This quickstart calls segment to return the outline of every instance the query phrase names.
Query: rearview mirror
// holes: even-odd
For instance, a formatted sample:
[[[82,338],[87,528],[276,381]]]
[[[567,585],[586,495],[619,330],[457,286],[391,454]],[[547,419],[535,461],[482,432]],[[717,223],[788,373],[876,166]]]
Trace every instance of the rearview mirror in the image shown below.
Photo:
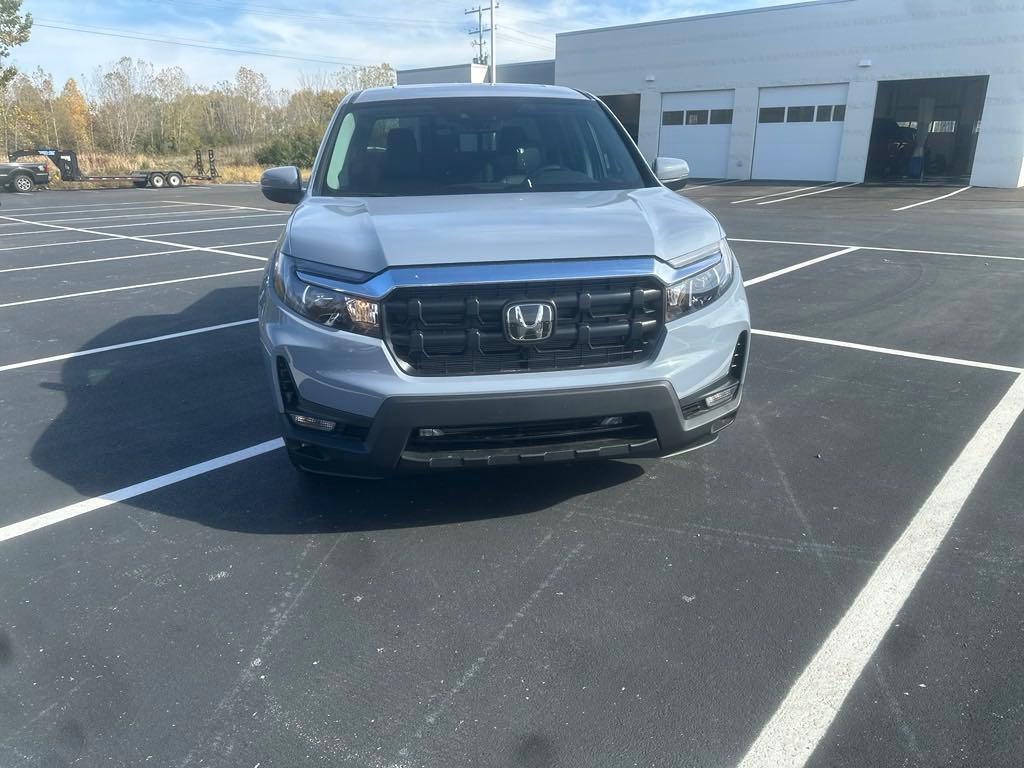
[[[653,165],[653,169],[659,181],[671,190],[679,190],[686,186],[689,176],[689,166],[685,160],[668,157],[657,157]]]
[[[297,204],[302,199],[304,192],[301,181],[300,170],[294,166],[285,166],[268,169],[261,176],[261,191],[266,198],[273,202],[287,204]]]

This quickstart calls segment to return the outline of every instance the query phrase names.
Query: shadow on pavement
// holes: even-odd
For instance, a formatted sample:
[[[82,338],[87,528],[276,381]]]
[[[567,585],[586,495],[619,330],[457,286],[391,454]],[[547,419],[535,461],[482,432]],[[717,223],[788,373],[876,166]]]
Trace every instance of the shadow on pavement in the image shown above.
[[[277,421],[263,366],[255,324],[175,340],[72,359],[63,364],[59,383],[45,381],[39,386],[64,392],[67,404],[36,441],[30,456],[34,465],[84,497],[94,497],[277,437]],[[644,472],[637,464],[614,462],[398,477],[386,482],[303,477],[290,466],[282,449],[215,472],[133,498],[128,504],[220,529],[272,534],[355,531],[442,524],[542,511],[563,501],[632,480]],[[121,321],[86,343],[82,350],[217,323],[254,314],[255,288],[235,287],[211,291],[177,315],[144,315]]]

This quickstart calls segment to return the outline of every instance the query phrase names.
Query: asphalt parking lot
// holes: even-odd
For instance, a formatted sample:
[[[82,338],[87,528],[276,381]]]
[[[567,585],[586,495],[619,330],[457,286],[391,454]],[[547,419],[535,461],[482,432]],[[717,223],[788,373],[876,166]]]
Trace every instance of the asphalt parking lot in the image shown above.
[[[684,191],[720,216],[743,268],[755,329],[744,411],[714,447],[676,458],[405,478],[389,483],[309,482],[295,475],[279,445],[254,322],[258,277],[288,212],[245,186],[49,192],[0,199],[0,766],[516,766],[849,767],[1018,766],[1024,746],[1024,530],[1021,526],[1024,378],[1024,190],[934,188],[708,182]]]

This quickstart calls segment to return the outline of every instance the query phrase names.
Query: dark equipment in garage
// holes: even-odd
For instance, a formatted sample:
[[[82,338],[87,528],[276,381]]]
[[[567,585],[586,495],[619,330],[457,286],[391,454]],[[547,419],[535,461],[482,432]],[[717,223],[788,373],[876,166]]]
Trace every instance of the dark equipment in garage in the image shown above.
[[[947,182],[968,183],[971,174],[988,83],[988,76],[889,81],[879,82],[866,171],[867,181]]]
[[[23,157],[40,156],[48,158],[58,169],[62,181],[70,182],[117,181],[131,181],[135,187],[174,188],[179,187],[187,180],[211,180],[218,176],[213,148],[208,150],[208,167],[204,169],[201,149],[196,150],[196,162],[190,170],[194,172],[187,175],[176,169],[146,169],[134,171],[127,175],[117,175],[101,176],[84,174],[80,167],[76,151],[72,150],[48,148],[36,148],[14,152],[9,155],[9,161],[14,162]]]
[[[634,141],[638,141],[640,117],[640,94],[624,94],[601,96],[598,98],[612,111]]]

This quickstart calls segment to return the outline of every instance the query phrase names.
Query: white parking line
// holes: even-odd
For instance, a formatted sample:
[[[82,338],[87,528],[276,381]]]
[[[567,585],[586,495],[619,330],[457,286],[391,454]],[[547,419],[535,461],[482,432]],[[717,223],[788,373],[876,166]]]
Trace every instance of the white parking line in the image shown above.
[[[158,206],[141,206],[137,208],[127,208],[121,207],[100,209],[96,212],[135,210],[156,211],[155,213],[137,214],[123,214],[112,217],[87,217],[68,219],[54,219],[48,218],[43,222],[39,222],[26,218],[25,220],[34,223],[64,223],[69,221],[92,220],[111,218],[121,218],[150,216],[199,214],[207,211],[200,210],[192,211],[180,210],[178,206],[164,205]],[[64,211],[48,212],[58,215],[65,213],[82,213],[85,211]],[[10,210],[10,214],[16,214],[21,218],[20,208],[16,210]],[[0,227],[13,227],[15,223],[2,223]]]
[[[905,350],[875,346],[810,336],[756,329],[752,329],[754,335],[836,347],[934,362],[984,369],[1015,374],[1024,374],[1024,368],[928,354],[918,353]]]
[[[836,682],[846,686],[838,701],[830,702],[828,723],[816,723],[817,731],[813,736],[813,745],[809,742],[796,757],[800,762],[772,762],[778,760],[777,753],[767,751],[780,748],[780,740],[789,740],[781,744],[782,749],[802,732],[799,727],[804,716],[802,711],[793,714],[793,706],[808,703],[806,689],[808,684],[813,683],[817,685],[827,684],[830,675],[835,674],[831,669],[827,670],[826,678],[822,682],[820,669],[816,668],[810,676],[812,664],[793,688],[783,705],[765,728],[746,756],[740,768],[798,768],[802,766],[832,719],[856,678],[872,653],[861,649],[860,654],[864,659],[856,669],[847,664],[843,667],[847,677]],[[0,542],[14,538],[137,496],[283,447],[283,440],[275,439],[149,480],[49,512],[38,515],[0,528]],[[992,430],[987,429],[993,418],[1009,431],[1013,421],[1024,407],[1024,375],[1016,380],[1011,390],[982,427],[940,484],[941,489],[951,475],[956,475],[955,481],[959,481],[963,473],[954,472],[968,453],[974,454],[971,447],[978,443],[983,443],[986,451],[991,450],[985,465],[998,447],[989,444]],[[939,532],[932,529],[936,511],[948,518],[949,510],[936,510],[932,502],[939,491],[938,487],[876,572],[855,603],[856,607],[894,554],[900,555],[895,564],[887,567],[887,573],[891,578],[894,569],[898,571],[904,567],[905,558],[897,550],[905,539],[914,539],[908,543],[912,549],[921,534],[935,536]],[[256,322],[256,318],[130,342],[13,364],[0,367],[3,371],[157,342]],[[753,334],[848,347],[882,353],[1003,370],[1005,367],[948,358],[940,358],[897,350],[879,348],[767,331],[753,330]],[[848,623],[856,626],[856,622],[846,622],[855,609],[851,609],[829,639],[830,643]],[[931,548],[929,559],[948,530],[948,525]],[[836,654],[825,652],[825,646],[815,657],[835,658]],[[877,636],[871,650],[878,645],[884,630],[873,629]],[[890,611],[894,616],[900,607],[890,607]],[[804,678],[808,678],[807,684],[797,690]],[[921,563],[919,559],[917,563],[922,571],[927,562]],[[909,593],[908,589],[900,602],[901,606]],[[879,590],[875,589],[872,596],[877,598]],[[914,553],[920,556],[922,552],[919,547]],[[792,698],[794,702],[787,709],[787,704]],[[812,707],[816,699],[812,698],[809,703]],[[919,573],[911,579],[916,583]],[[921,518],[927,508],[928,516]],[[1000,443],[1005,435],[1005,431],[999,438]],[[909,536],[912,527],[915,536]],[[810,695],[819,696],[816,690]],[[853,680],[848,679],[854,671]],[[1021,369],[1010,369],[1019,373]],[[971,483],[972,488],[977,477]],[[1013,402],[1007,403],[1008,397]]]
[[[121,234],[90,229],[69,227],[64,225],[48,224],[39,225],[56,230],[102,236],[89,240],[19,246],[3,247],[0,251],[22,250],[30,248],[47,247],[56,247],[66,245],[101,242],[105,240],[128,240],[158,245],[183,248],[183,249],[230,255],[253,259],[258,257],[213,247],[190,245],[170,241],[158,240],[153,238],[173,235],[177,236],[200,233],[238,230],[284,226],[284,224],[272,223],[273,224],[194,230],[178,232],[154,233],[146,237]],[[0,219],[27,223],[23,220],[8,216],[0,216]]]
[[[22,300],[0,304],[0,309],[61,300],[94,295],[181,283],[209,279],[263,271],[263,267],[179,278],[140,284],[114,287],[32,299]]]
[[[731,204],[737,204],[748,203],[782,195],[792,194],[820,188],[828,186],[832,183],[826,183],[807,187],[782,191],[742,200],[732,201]]]
[[[88,349],[15,363],[0,366],[0,372],[10,371],[43,364],[62,361],[117,350],[140,346],[207,333],[240,326],[253,324],[257,322],[256,318],[210,326],[128,342]]]
[[[226,204],[219,204],[204,202],[190,202],[188,203],[181,203],[179,204],[202,206],[206,206],[222,208],[227,208],[240,210],[268,211],[273,212],[281,212],[280,209],[269,209],[260,207],[248,206],[242,206]],[[178,201],[163,200],[158,202],[178,203]],[[291,211],[285,211],[289,213]]]
[[[823,194],[856,185],[858,183],[847,183],[841,185],[815,191],[807,192],[787,197],[780,198],[757,203],[758,206],[769,205],[805,197]]]
[[[109,234],[116,237],[145,241],[149,238],[156,237],[162,237],[178,235],[185,235],[226,231],[233,231],[262,228],[281,227],[286,225],[283,223],[274,223],[202,229],[185,231],[172,231],[168,232],[154,233],[144,236],[131,236],[102,232],[97,232],[97,234]],[[200,248],[200,246],[192,246],[196,248]]]
[[[59,214],[90,210],[97,212],[128,210],[139,210],[165,208],[169,209],[182,205],[190,205],[179,201],[152,201],[144,202],[126,203],[122,205],[114,205],[110,202],[104,203],[94,203],[71,205],[41,206],[29,207],[19,207],[8,209],[15,213],[43,211],[47,213],[61,215]],[[162,203],[157,206],[153,203]]]
[[[145,257],[182,253],[195,253],[194,249],[184,246],[169,250],[89,259],[16,267],[0,268],[0,273],[18,272],[54,268],[113,261],[133,259]],[[265,240],[223,245],[222,248],[234,248],[252,245],[260,245],[273,243],[277,240]],[[233,255],[256,260],[266,261],[266,257],[237,253]]]
[[[914,589],[985,470],[1024,410],[1024,377],[1020,375],[991,412],[887,554],[791,689],[739,764],[739,768],[803,768],[839,712],[844,701]]]
[[[206,461],[96,497],[88,499],[8,525],[0,527],[0,542],[10,540],[41,529],[133,498],[255,457],[284,447],[282,439],[278,438]]]
[[[199,216],[205,214],[204,218],[195,219],[195,221],[204,221],[207,215],[213,221],[221,217],[216,214],[229,213],[231,211],[207,210],[175,210],[169,211],[165,209],[156,213],[134,214],[126,214],[97,217],[78,217],[63,219],[49,219],[44,223],[68,223],[82,221],[88,222],[115,219],[132,218],[148,218],[164,216],[192,215]],[[244,214],[251,217],[260,215],[271,216],[289,215],[285,211],[267,211],[269,212]],[[223,218],[239,218],[236,216],[223,216]]]
[[[113,229],[119,229],[135,227],[146,227],[201,222],[209,222],[213,223],[241,219],[261,218],[269,216],[284,215],[275,213],[245,213],[234,216],[213,216],[196,219],[185,219],[143,222],[136,222],[116,224],[99,224],[103,232]],[[0,232],[0,239],[8,237],[51,234],[53,230],[47,229],[40,230],[11,232]],[[38,226],[42,226],[42,223],[34,223]],[[202,231],[219,231],[217,230],[198,230]]]
[[[65,241],[57,243],[40,243],[28,245],[0,247],[0,252],[42,248],[103,242],[118,239],[120,239],[115,237],[100,237],[87,240]]]
[[[738,183],[741,179],[728,179],[726,180],[719,180],[691,187],[685,187],[681,190],[686,192],[713,186],[717,186],[729,184]]]
[[[847,247],[803,262],[795,264],[789,266],[761,276],[744,281],[744,287],[752,286],[794,271],[860,250],[856,247]]]
[[[834,248],[855,247],[861,250],[894,253],[904,253],[926,255],[946,256],[1018,261],[1024,261],[1024,257],[1018,256],[1003,256],[965,252],[953,252],[891,247],[883,247],[864,245],[853,246],[833,243],[823,243],[796,241],[788,241],[729,237],[729,242],[739,242],[817,247]]]
[[[189,253],[188,249],[176,248],[176,249],[127,255],[72,261],[15,267],[0,268],[0,274],[70,266],[81,264],[87,264],[110,261],[131,259],[177,253]]]
[[[944,195],[934,198],[918,202],[898,208],[892,209],[895,212],[901,212],[946,199],[966,191],[973,187],[968,186]]]

